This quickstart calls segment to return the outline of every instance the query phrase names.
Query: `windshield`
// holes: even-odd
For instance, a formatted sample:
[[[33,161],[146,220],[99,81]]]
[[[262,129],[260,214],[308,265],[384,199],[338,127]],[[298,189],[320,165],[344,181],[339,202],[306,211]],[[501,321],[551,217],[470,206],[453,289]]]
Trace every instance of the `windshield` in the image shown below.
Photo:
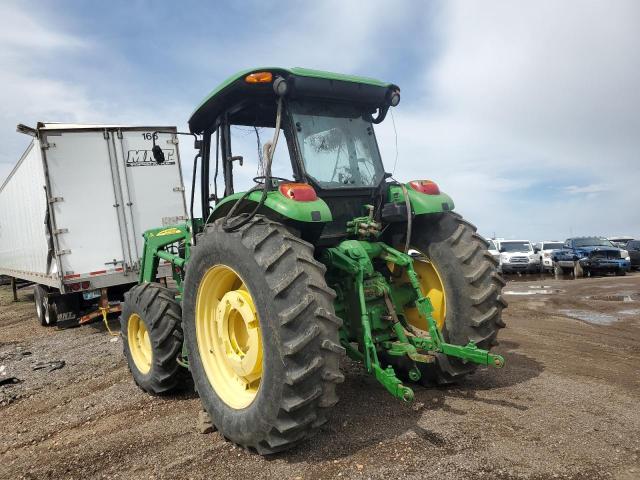
[[[613,247],[612,243],[608,240],[604,238],[592,237],[586,238],[580,238],[574,240],[574,247],[598,246]]]
[[[383,178],[384,172],[376,142],[372,124],[361,117],[362,113],[352,106],[340,104],[299,102],[293,101],[289,105],[295,127],[299,147],[307,176],[321,187],[329,189],[377,186]]]
[[[564,245],[562,242],[551,242],[547,243],[543,243],[543,250],[547,250],[562,249]]]
[[[500,244],[501,248],[501,251],[506,252],[516,252],[531,251],[531,245],[527,242],[504,242]]]

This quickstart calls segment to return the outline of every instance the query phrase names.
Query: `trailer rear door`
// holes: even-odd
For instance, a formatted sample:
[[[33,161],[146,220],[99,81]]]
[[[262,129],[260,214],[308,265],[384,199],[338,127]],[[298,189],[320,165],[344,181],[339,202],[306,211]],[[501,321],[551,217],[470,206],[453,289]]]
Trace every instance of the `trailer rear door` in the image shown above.
[[[108,131],[48,131],[43,137],[49,188],[50,203],[58,245],[58,251],[64,279],[104,271],[117,265],[129,264],[133,259],[127,249],[125,231],[122,224],[124,220],[122,201],[114,185],[118,182],[112,159],[111,147],[108,141]]]
[[[187,218],[177,139],[174,133],[155,132],[154,129],[128,128],[117,130],[112,137],[120,174],[121,185],[125,206],[125,215],[130,244],[136,259],[141,257],[143,243],[142,232],[160,226],[184,222]],[[153,158],[152,151],[154,134],[156,143],[163,151],[166,160],[159,165]]]

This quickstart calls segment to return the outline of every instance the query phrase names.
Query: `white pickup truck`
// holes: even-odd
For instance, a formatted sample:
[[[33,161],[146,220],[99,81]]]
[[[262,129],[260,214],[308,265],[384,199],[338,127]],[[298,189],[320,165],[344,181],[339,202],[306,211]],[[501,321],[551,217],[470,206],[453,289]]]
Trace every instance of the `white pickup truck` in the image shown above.
[[[541,241],[534,244],[534,250],[538,257],[540,261],[540,267],[542,271],[553,271],[553,260],[551,254],[553,250],[563,249],[564,242],[556,241]]]
[[[536,272],[540,270],[540,260],[538,256],[534,251],[533,245],[527,240],[495,240],[500,254],[500,268],[503,273]]]

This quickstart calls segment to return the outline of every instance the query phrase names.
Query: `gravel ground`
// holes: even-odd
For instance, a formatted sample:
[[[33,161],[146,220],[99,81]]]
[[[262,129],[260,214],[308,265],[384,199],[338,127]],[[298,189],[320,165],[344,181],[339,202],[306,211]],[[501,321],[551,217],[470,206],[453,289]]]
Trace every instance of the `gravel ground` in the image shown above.
[[[573,280],[527,277],[511,279],[505,289],[510,306],[504,313],[508,327],[501,332],[499,351],[508,361],[504,370],[482,369],[454,387],[435,389],[417,388],[414,405],[405,405],[391,398],[360,366],[345,359],[343,366],[347,381],[339,387],[341,401],[335,408],[333,418],[314,439],[285,454],[263,458],[233,446],[216,433],[198,434],[195,421],[201,406],[196,394],[188,391],[162,398],[147,396],[135,386],[127,370],[119,337],[111,337],[100,323],[73,329],[42,328],[36,320],[31,290],[21,290],[19,303],[12,303],[10,289],[0,286],[0,379],[14,375],[21,383],[0,386],[0,478],[258,478],[299,479],[353,478],[536,479],[640,479],[640,273],[628,276]],[[63,368],[33,370],[34,365],[63,360]]]

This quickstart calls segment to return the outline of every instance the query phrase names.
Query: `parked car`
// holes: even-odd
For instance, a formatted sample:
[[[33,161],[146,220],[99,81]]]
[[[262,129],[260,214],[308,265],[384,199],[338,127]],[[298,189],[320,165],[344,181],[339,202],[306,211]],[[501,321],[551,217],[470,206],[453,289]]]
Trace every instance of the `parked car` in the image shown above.
[[[617,236],[615,237],[609,237],[608,240],[615,246],[621,248],[625,248],[626,244],[630,241],[635,239],[634,238],[630,236]]]
[[[534,244],[534,252],[538,254],[538,256],[540,263],[540,267],[541,271],[553,271],[553,261],[551,257],[552,250],[563,249],[564,243],[560,241],[544,241]]]
[[[632,240],[626,243],[625,248],[628,252],[630,259],[631,268],[640,269],[640,240]]]
[[[497,240],[496,242],[500,256],[500,268],[503,273],[530,272],[534,272],[539,271],[540,267],[539,257],[535,254],[531,241],[526,240]]]
[[[488,239],[490,240],[486,240],[489,242],[488,251],[497,262],[500,263],[500,253],[497,246],[495,241],[492,239]]]
[[[553,251],[552,256],[554,263],[554,269],[557,274],[573,272],[575,277],[588,276],[598,273],[614,273],[618,275],[625,275],[630,269],[630,259],[629,254],[626,250],[616,247],[605,237],[582,237],[570,238],[566,240],[562,249]]]

